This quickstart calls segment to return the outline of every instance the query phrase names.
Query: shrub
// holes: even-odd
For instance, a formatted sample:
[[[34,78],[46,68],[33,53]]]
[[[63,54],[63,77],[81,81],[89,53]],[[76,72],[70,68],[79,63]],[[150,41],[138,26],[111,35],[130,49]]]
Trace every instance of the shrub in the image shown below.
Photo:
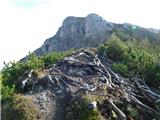
[[[118,72],[123,75],[131,76],[135,76],[135,75],[141,78],[142,79],[146,80],[148,84],[153,86],[156,87],[160,86],[160,66],[159,62],[160,58],[160,51],[158,47],[155,43],[153,44],[146,39],[139,41],[134,39],[129,41],[124,42],[114,34],[113,34],[111,38],[104,44],[99,47],[99,53],[105,55],[105,56],[110,58],[119,64],[113,64],[112,66],[115,71]]]
[[[0,83],[1,91],[0,100],[7,99],[9,99],[13,94],[15,90],[15,85],[9,86],[5,86],[1,83],[3,82],[1,80]]]
[[[74,50],[68,50],[70,51],[62,52],[53,52],[47,55],[46,55],[39,57],[32,53],[32,54],[29,53],[28,61],[27,61],[24,63],[20,61],[16,62],[15,61],[7,63],[2,70],[0,76],[1,93],[1,97],[0,97],[2,100],[9,99],[13,94],[16,90],[15,88],[17,88],[16,84],[19,79],[19,77],[25,73],[27,71],[33,69],[35,70],[43,68],[44,65],[49,66],[53,65],[57,60],[61,60],[62,59],[66,56],[70,55],[73,51]]]
[[[106,48],[108,49],[105,49],[108,57],[111,58],[111,59],[116,61],[117,60],[122,60],[123,58],[123,54],[124,56],[126,46],[125,45],[117,36],[113,34],[106,44],[108,46]]]
[[[74,50],[72,48],[71,50],[63,52],[53,52],[43,56],[42,59],[44,61],[44,65],[47,67],[52,66],[56,61],[61,60],[65,57],[71,54],[71,52],[72,54]]]
[[[7,120],[37,120],[37,119],[39,116],[39,114],[37,106],[33,103],[31,99],[26,97],[19,94],[15,94],[17,95],[14,95],[12,100],[8,100],[5,104],[2,105],[2,119]]]
[[[122,63],[116,63],[118,64],[114,63],[112,66],[113,70],[120,73],[121,74],[125,76],[129,75],[128,74],[128,69],[127,65],[126,65]]]
[[[76,100],[70,105],[67,107],[71,110],[67,112],[66,115],[66,120],[101,120],[102,118],[98,110],[96,109],[91,110],[91,109],[88,108],[88,104],[90,103],[90,100],[86,98],[83,98]]]
[[[42,68],[44,66],[44,62],[42,58],[41,60],[41,57],[36,56],[34,53],[30,53],[32,54],[29,54],[29,57],[27,62],[26,65],[28,69],[35,69]]]

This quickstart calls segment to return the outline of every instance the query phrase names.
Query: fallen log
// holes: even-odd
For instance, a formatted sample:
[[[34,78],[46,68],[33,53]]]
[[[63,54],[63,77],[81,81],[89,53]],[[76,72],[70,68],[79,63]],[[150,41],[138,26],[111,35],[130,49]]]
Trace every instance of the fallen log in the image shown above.
[[[146,105],[141,102],[135,97],[133,95],[129,95],[130,99],[136,104],[137,104],[142,107],[144,108],[142,109],[148,112],[149,112],[149,111],[153,113],[153,112],[159,114],[160,114],[160,112],[159,112],[156,110]]]
[[[160,95],[157,94],[150,90],[150,88],[143,82],[140,83],[139,81],[143,81],[137,78],[134,78],[134,81],[139,90],[146,99],[148,99],[148,101],[153,102],[156,100],[160,99]],[[141,85],[141,83],[142,83],[142,84]]]
[[[120,116],[121,120],[126,120],[126,115],[114,104],[112,100],[110,100],[108,101],[110,105],[111,105],[114,111]]]

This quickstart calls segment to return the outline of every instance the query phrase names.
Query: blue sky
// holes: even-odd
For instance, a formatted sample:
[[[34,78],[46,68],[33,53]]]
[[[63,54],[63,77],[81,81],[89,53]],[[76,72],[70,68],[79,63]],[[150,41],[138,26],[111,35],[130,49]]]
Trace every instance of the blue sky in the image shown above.
[[[52,1],[46,0],[9,0],[9,4],[12,4],[18,7],[29,9],[31,9],[37,7],[38,7],[43,4],[49,3]]]
[[[18,60],[23,57],[30,52],[41,46],[46,39],[53,36],[61,25],[64,18],[68,16],[85,16],[90,13],[96,13],[98,14],[108,21],[119,23],[123,23],[125,22],[134,24],[149,28],[156,28],[160,29],[160,15],[159,13],[160,9],[159,4],[160,6],[160,0],[2,0],[0,4],[0,13],[1,17],[0,22],[0,33],[1,31],[0,40],[0,68],[2,65],[3,61],[9,61]]]

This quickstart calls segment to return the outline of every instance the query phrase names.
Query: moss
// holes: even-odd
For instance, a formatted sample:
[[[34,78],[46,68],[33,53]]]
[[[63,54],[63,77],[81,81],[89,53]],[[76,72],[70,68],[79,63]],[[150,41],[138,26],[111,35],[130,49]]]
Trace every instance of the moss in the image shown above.
[[[66,120],[101,120],[102,118],[102,117],[100,113],[97,109],[93,109],[93,110],[88,109],[88,105],[91,101],[91,99],[90,98],[85,96],[85,97],[79,99],[74,101],[75,102],[71,102],[73,103],[69,105],[68,108],[66,115]]]
[[[37,106],[33,103],[31,99],[26,97],[19,94],[15,94],[17,95],[14,95],[12,100],[8,100],[3,106],[2,104],[2,119],[7,120],[37,120],[37,119],[39,116],[39,114]]]

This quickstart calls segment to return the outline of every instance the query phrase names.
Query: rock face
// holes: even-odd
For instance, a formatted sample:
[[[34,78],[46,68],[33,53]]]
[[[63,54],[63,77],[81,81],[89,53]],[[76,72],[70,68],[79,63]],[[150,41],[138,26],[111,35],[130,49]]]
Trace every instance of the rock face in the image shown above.
[[[52,51],[64,51],[73,48],[78,48],[95,47],[100,43],[102,43],[111,35],[114,25],[113,23],[107,22],[104,20],[99,16],[95,14],[91,14],[85,17],[68,17],[64,20],[62,25],[54,36],[50,38],[45,41],[41,48],[38,49],[34,52],[38,55],[41,55],[45,53],[48,53]]]
[[[113,32],[121,38],[121,39],[126,40],[134,38],[140,40],[147,38],[150,40],[160,41],[160,36],[159,32],[156,32],[150,29],[143,28],[138,26],[126,23],[122,24],[117,24],[105,21],[103,18],[96,14],[89,14],[88,16],[84,17],[68,17],[64,20],[62,25],[54,36],[46,40],[42,46],[33,52],[37,55],[41,55],[49,53],[53,51],[64,51],[73,48],[81,48],[92,47],[96,47],[100,44],[105,42],[111,35]]]

